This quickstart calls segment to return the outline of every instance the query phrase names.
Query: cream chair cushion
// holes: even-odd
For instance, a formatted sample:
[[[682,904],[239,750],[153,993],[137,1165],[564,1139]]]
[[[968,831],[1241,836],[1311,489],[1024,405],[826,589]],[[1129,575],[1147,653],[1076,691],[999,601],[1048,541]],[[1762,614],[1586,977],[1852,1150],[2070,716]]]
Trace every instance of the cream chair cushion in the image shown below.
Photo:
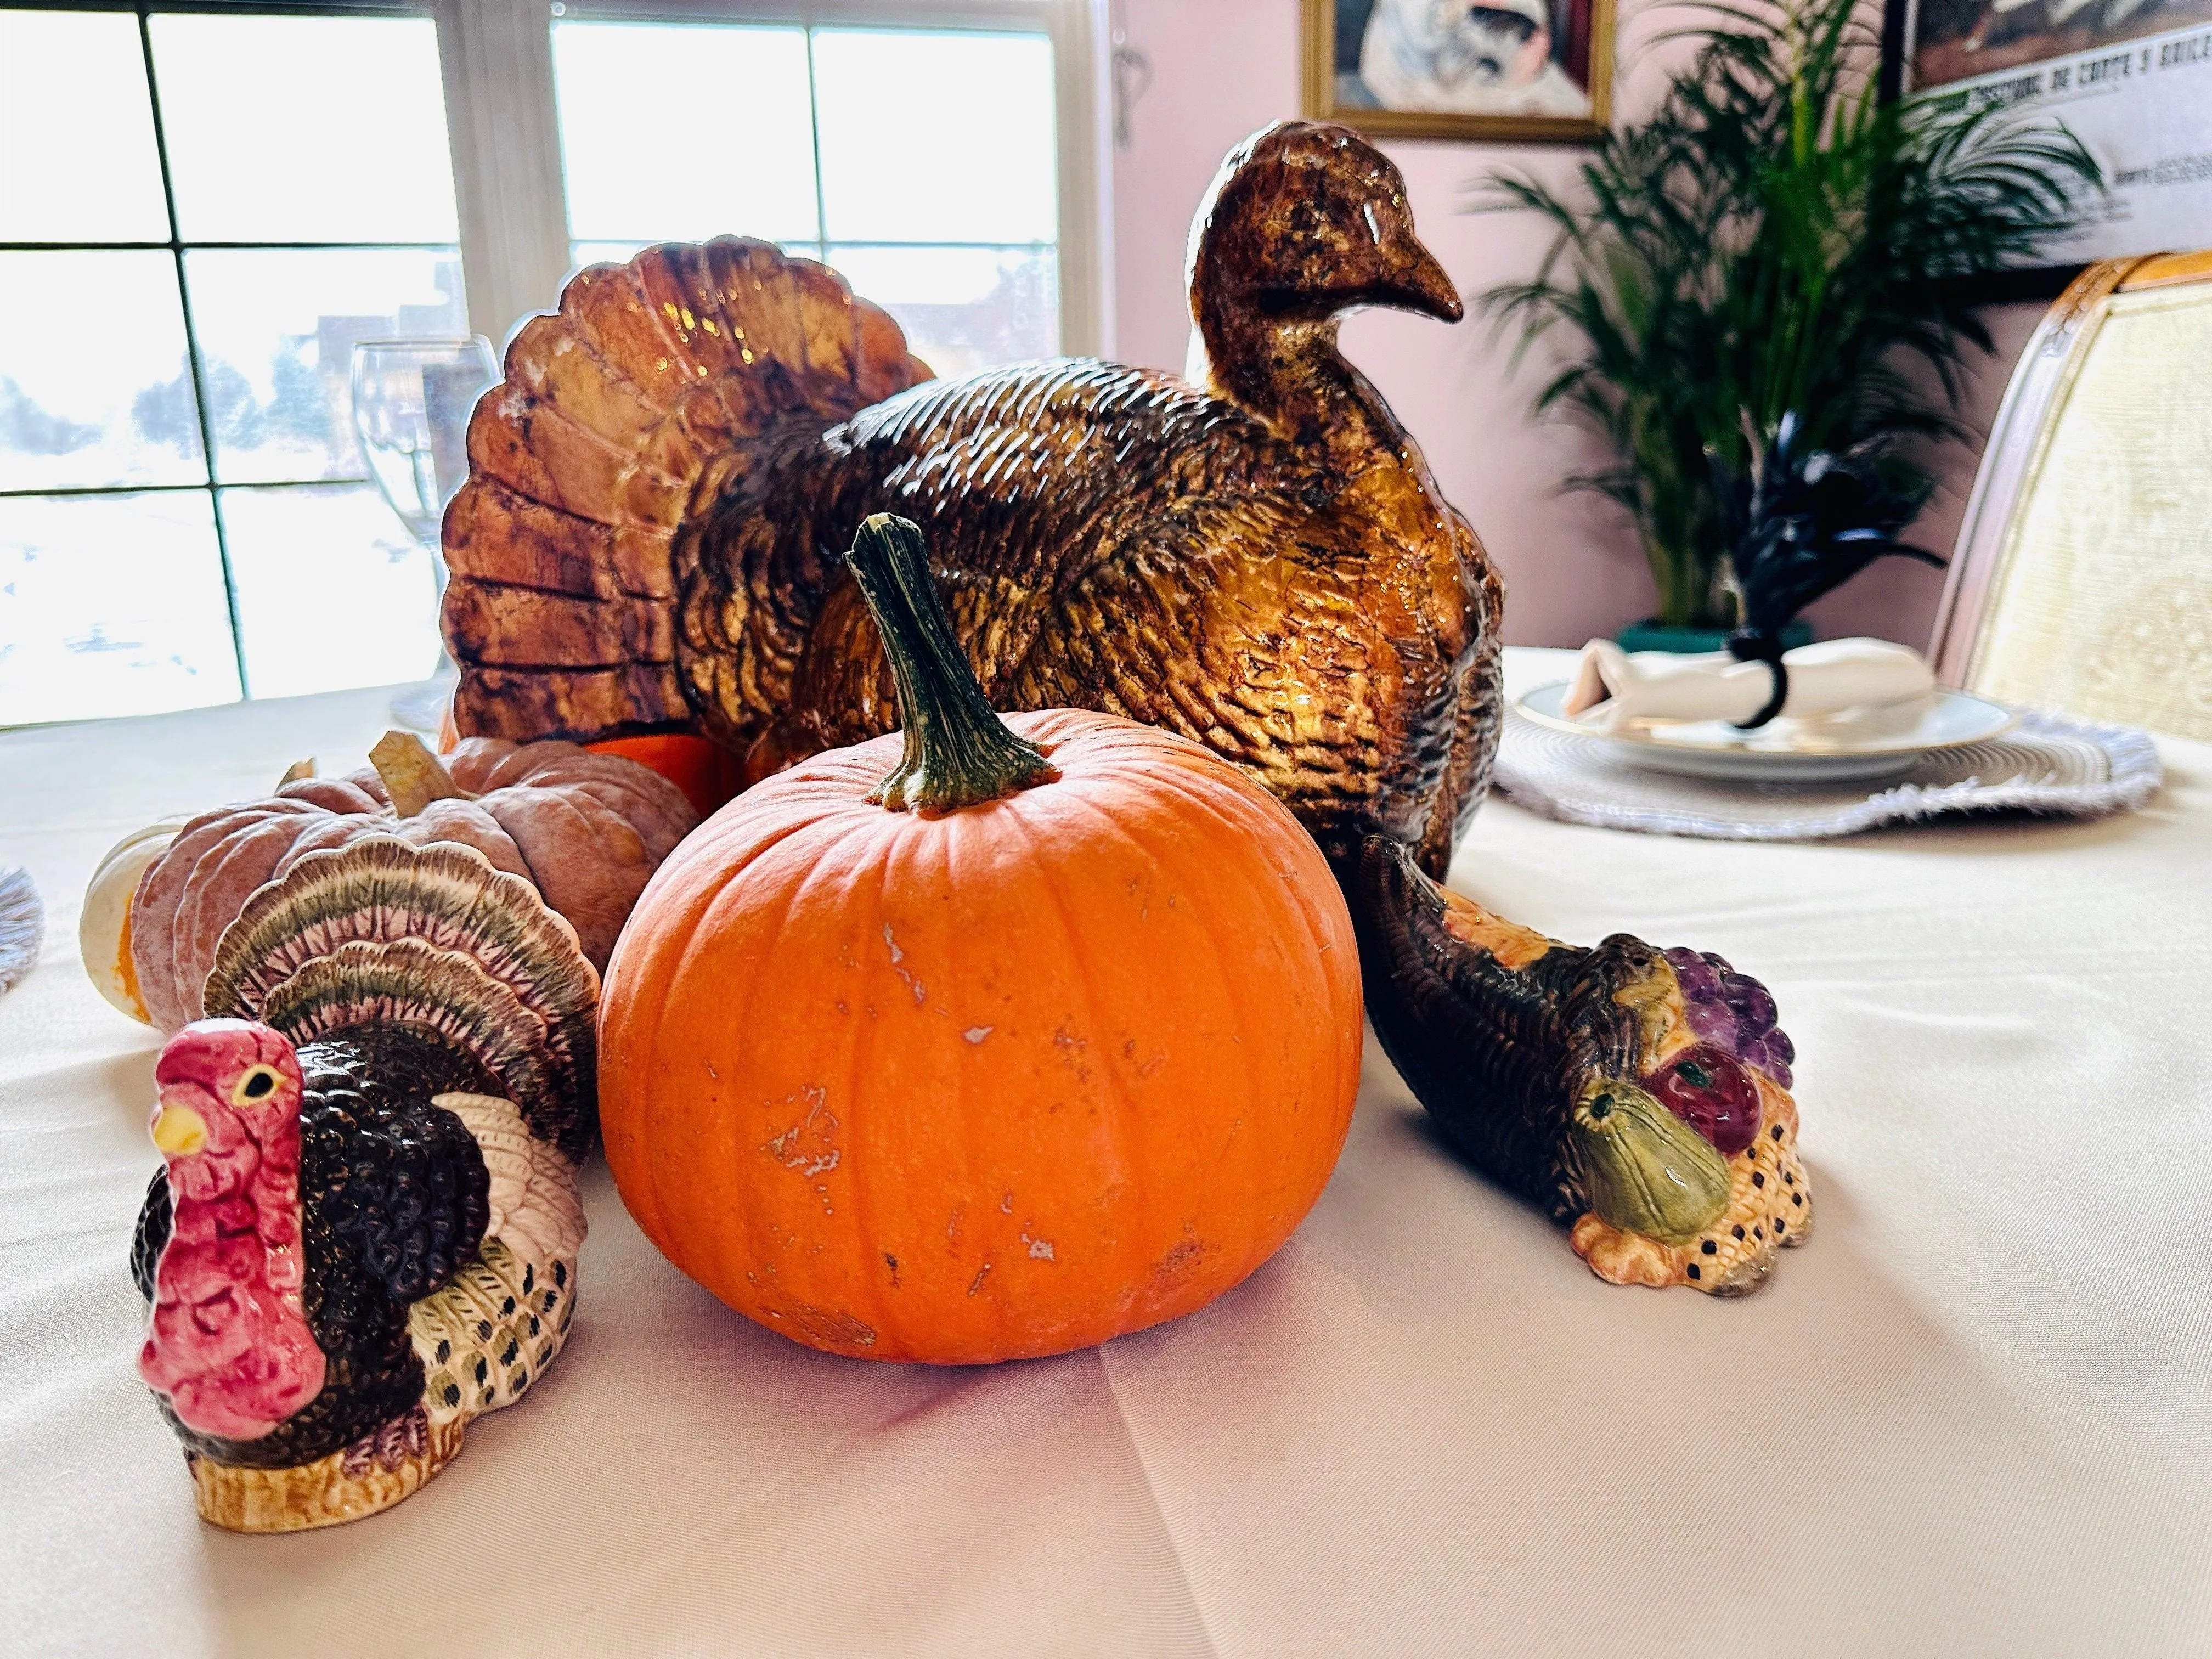
[[[2080,321],[2081,337],[2068,343],[2067,363],[2002,533],[1985,607],[1964,678],[1966,687],[1990,696],[2201,738],[2212,738],[2212,280],[2114,293]]]

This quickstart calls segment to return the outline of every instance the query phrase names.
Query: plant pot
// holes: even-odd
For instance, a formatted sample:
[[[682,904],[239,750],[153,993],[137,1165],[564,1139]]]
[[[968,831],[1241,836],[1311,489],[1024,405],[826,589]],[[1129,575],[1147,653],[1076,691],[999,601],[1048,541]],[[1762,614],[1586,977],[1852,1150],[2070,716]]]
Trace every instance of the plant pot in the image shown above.
[[[1666,626],[1649,618],[1625,626],[1615,636],[1620,646],[1626,652],[1656,651],[1684,653],[1708,653],[1725,650],[1731,630],[1724,629],[1681,628]],[[1810,643],[1814,636],[1810,623],[1801,618],[1791,621],[1782,631],[1785,650]]]

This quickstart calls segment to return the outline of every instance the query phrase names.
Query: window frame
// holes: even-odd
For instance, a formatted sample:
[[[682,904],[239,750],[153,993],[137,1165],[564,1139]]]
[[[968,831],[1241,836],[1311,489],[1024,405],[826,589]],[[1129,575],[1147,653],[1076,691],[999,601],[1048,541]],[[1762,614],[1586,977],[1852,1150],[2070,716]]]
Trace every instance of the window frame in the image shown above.
[[[552,307],[572,267],[554,88],[550,24],[560,0],[0,0],[7,9],[155,13],[430,16],[437,31],[470,327],[501,347],[521,319]],[[1110,137],[1102,112],[1109,107],[1107,0],[579,0],[556,14],[591,19],[1041,32],[1051,40],[1054,58],[1060,334],[1065,354],[1110,356],[1115,347]]]
[[[465,277],[467,250],[464,243],[191,240],[182,236],[150,19],[159,14],[423,18],[423,8],[398,0],[0,0],[0,9],[126,15],[135,21],[167,231],[167,239],[122,240],[0,240],[0,253],[166,252],[169,257],[183,329],[194,422],[200,442],[203,479],[193,483],[131,483],[0,489],[0,501],[201,494],[208,497],[240,702],[255,700],[225,499],[226,491],[321,489],[374,483],[365,470],[358,477],[226,480],[220,472],[214,415],[209,401],[208,369],[187,274],[187,254],[197,252],[455,251]]]
[[[1105,181],[1110,176],[1102,53],[1103,0],[575,0],[556,7],[555,0],[427,0],[438,27],[471,328],[501,343],[525,317],[551,308],[572,266],[554,85],[550,26],[556,17],[596,21],[652,21],[1040,33],[1050,40],[1054,58],[1060,349],[1069,355],[1109,355],[1112,348],[1111,237]]]
[[[450,244],[200,242],[181,239],[149,21],[157,13],[428,18],[435,24],[469,328],[500,349],[528,317],[552,308],[574,268],[556,103],[550,27],[556,17],[614,21],[720,22],[1043,33],[1053,47],[1057,192],[1056,256],[1060,350],[1070,356],[1111,356],[1113,346],[1111,155],[1103,112],[1109,106],[1106,0],[0,0],[0,9],[119,14],[136,19],[155,132],[168,238],[137,242],[5,241],[0,252],[166,251],[170,254],[187,338],[193,405],[207,477],[203,483],[0,490],[0,498],[204,491],[210,500],[240,701],[254,699],[204,372],[185,266],[186,252],[199,249],[440,248]],[[366,477],[238,485],[276,489],[372,482]]]

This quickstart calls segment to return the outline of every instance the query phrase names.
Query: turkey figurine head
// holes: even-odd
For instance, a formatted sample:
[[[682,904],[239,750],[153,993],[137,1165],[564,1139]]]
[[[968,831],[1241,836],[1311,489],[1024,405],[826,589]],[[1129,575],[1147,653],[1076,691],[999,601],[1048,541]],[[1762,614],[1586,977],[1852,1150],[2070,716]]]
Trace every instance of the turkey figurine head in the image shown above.
[[[1346,313],[1370,306],[1401,309],[1451,323],[1462,319],[1464,307],[1447,272],[1416,235],[1403,176],[1390,160],[1346,126],[1285,120],[1254,135],[1227,156],[1194,220],[1188,259],[1190,302],[1195,329],[1186,378],[1260,416],[1297,442],[1326,440],[1349,421],[1358,439],[1396,430],[1380,399],[1335,353],[1337,322]]]
[[[155,1293],[137,1369],[149,1386],[167,1396],[179,1422],[202,1433],[238,1440],[259,1438],[315,1398],[324,1385],[326,1363],[302,1309],[303,1260],[300,1186],[302,1072],[290,1042],[266,1025],[227,1018],[189,1024],[164,1047],[155,1069],[159,1100],[150,1120],[153,1139],[165,1158],[173,1220],[155,1272]]]

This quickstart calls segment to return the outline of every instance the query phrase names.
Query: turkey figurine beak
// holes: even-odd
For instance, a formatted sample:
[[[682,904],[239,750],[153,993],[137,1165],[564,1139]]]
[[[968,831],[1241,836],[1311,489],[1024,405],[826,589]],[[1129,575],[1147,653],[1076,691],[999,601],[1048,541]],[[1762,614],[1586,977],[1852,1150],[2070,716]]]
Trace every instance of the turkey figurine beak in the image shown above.
[[[1465,306],[1451,280],[1434,255],[1417,240],[1409,238],[1399,251],[1378,297],[1382,304],[1449,323],[1462,319]]]
[[[208,1133],[204,1119],[191,1107],[164,1102],[156,1108],[150,1127],[154,1145],[167,1157],[189,1156],[199,1152],[207,1143]]]

